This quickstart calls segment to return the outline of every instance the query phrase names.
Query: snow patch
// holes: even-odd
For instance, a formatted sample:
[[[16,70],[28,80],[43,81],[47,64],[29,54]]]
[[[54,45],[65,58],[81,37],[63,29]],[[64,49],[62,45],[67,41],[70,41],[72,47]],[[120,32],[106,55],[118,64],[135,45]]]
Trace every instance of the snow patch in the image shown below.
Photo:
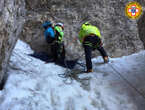
[[[29,46],[23,42],[19,40],[13,52],[13,54],[10,60],[10,65],[8,71],[9,76],[6,84],[3,91],[0,91],[0,110],[138,110],[137,106],[133,100],[129,97],[127,92],[125,92],[124,88],[126,84],[118,77],[114,74],[115,72],[110,68],[109,64],[103,64],[102,61],[103,61],[101,57],[92,60],[93,62],[94,72],[89,74],[83,74],[78,77],[82,79],[90,76],[89,85],[83,85],[83,79],[81,83],[75,79],[72,84],[68,85],[64,83],[62,78],[58,77],[58,74],[63,74],[66,69],[52,63],[46,64],[44,62],[31,57],[27,54],[31,54],[33,52]],[[117,66],[118,70],[125,73],[129,71],[132,73],[132,68],[136,69],[136,71],[140,73],[139,69],[137,69],[136,65],[145,65],[143,59],[145,55],[145,51],[133,55],[120,58],[111,59],[111,64]],[[124,68],[122,71],[122,67]],[[124,92],[121,91],[124,90]]]

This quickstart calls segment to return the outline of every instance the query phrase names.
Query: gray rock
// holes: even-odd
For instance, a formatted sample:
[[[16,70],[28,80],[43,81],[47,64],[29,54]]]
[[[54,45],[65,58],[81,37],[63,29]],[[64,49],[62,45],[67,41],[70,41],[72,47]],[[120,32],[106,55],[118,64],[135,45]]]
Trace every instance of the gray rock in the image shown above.
[[[23,24],[24,22],[25,10],[25,5],[24,0],[1,0],[0,3],[0,83],[3,79],[4,75],[5,74],[8,61],[11,55],[12,50],[14,47],[18,37],[19,36],[22,29]]]
[[[88,0],[80,1],[76,0],[70,1],[72,0],[51,0],[47,1],[41,0],[35,0],[34,4],[32,4],[30,0],[26,0],[27,8],[27,13],[28,19],[23,30],[21,39],[22,39],[31,45],[31,48],[35,50],[36,51],[45,51],[49,52],[48,49],[49,47],[45,42],[43,35],[43,30],[40,24],[46,20],[50,20],[53,22],[63,22],[65,26],[65,38],[64,38],[66,50],[67,50],[67,54],[70,58],[75,57],[82,56],[83,52],[83,50],[80,45],[79,41],[75,40],[75,39],[78,35],[79,30],[82,23],[88,21],[97,26],[100,30],[103,38],[104,44],[104,46],[108,52],[109,56],[114,57],[119,57],[124,55],[128,55],[139,51],[143,49],[144,47],[142,42],[139,37],[138,29],[138,25],[136,21],[137,20],[132,20],[128,19],[125,15],[125,5],[129,0],[128,1],[112,0],[107,1],[105,0],[98,1],[94,0]],[[95,53],[93,56],[100,55]]]
[[[143,13],[141,17],[138,21],[138,28],[139,36],[144,45],[145,48],[145,13]]]

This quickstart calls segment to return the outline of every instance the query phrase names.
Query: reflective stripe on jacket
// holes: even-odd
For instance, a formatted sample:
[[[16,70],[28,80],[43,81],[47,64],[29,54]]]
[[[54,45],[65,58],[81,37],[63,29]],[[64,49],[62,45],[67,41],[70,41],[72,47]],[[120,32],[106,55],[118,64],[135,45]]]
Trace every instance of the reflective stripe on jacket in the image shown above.
[[[59,26],[55,26],[54,29],[56,32],[56,36],[58,41],[62,42],[64,35],[63,29]]]

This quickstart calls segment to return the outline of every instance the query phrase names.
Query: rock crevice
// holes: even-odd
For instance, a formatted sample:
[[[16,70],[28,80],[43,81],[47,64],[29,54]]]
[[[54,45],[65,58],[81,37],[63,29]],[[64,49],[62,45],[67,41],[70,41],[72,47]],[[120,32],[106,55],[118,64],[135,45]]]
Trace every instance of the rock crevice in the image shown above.
[[[139,36],[144,45],[144,49],[145,47],[145,13],[143,13],[143,14],[139,20],[138,21],[138,26]]]

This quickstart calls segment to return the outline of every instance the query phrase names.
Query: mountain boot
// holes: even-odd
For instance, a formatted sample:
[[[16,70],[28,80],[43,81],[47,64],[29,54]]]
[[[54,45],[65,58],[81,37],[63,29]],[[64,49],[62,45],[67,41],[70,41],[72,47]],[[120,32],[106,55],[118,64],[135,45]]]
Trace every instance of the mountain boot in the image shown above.
[[[88,73],[93,72],[93,70],[91,69],[89,69],[85,72]]]
[[[109,61],[109,60],[108,56],[106,56],[102,59],[104,59],[104,63],[108,63]]]

